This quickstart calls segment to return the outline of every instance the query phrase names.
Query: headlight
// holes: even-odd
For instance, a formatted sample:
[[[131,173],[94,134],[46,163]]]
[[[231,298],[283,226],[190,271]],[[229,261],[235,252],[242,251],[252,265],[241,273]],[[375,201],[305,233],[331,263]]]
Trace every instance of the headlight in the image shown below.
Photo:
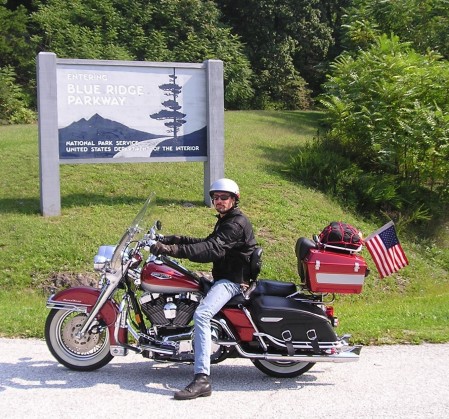
[[[102,271],[104,269],[106,262],[110,261],[114,252],[115,248],[115,246],[111,245],[104,245],[99,247],[97,254],[94,258],[94,270],[98,271]]]

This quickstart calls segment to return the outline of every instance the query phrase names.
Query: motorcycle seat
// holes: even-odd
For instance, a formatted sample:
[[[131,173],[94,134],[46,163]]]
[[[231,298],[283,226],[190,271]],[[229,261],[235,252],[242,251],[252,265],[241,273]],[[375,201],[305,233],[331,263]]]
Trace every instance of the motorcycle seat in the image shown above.
[[[281,297],[286,297],[293,294],[297,291],[296,285],[291,282],[286,282],[271,280],[259,280],[255,289],[251,294],[251,299],[260,296],[265,295]],[[230,300],[226,303],[225,307],[229,308],[236,307],[240,305],[247,305],[249,301],[244,298],[243,294],[238,294],[240,295],[235,296]]]
[[[259,280],[257,285],[252,295],[254,296],[265,295],[277,296],[282,297],[286,297],[293,294],[297,291],[296,285],[292,282],[288,282],[278,281],[265,279],[263,280]]]

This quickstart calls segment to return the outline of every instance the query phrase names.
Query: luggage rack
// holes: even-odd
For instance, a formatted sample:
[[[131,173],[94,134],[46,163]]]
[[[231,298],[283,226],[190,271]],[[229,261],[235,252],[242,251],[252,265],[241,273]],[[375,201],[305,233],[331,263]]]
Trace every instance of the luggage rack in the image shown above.
[[[336,250],[339,252],[346,252],[350,254],[359,253],[361,252],[363,248],[363,244],[361,244],[358,248],[354,249],[347,248],[334,245],[331,245],[326,243],[322,243],[319,239],[317,235],[313,235],[313,239],[317,245],[325,250],[327,249],[327,248]]]

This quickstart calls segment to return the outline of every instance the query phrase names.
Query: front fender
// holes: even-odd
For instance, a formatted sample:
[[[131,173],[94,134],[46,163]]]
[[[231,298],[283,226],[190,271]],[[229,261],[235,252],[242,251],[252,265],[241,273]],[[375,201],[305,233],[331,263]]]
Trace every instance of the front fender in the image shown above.
[[[62,310],[71,310],[89,313],[92,309],[99,297],[101,292],[99,289],[90,287],[74,287],[68,289],[62,290],[51,296],[47,301],[47,308]],[[120,308],[114,300],[108,299],[99,312],[98,317],[105,322],[110,332],[111,344],[114,344],[114,328]]]

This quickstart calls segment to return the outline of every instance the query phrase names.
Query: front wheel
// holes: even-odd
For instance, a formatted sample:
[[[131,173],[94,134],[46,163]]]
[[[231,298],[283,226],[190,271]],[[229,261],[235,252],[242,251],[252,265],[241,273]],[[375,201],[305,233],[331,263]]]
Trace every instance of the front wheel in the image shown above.
[[[73,370],[82,371],[91,371],[102,367],[111,361],[113,357],[110,353],[109,338],[109,332],[107,327],[95,327],[95,333],[88,331],[83,337],[79,337],[78,333],[84,325],[87,315],[76,311],[58,310],[54,309],[50,311],[45,324],[45,337],[48,348],[54,357],[63,365]]]
[[[299,376],[310,370],[316,363],[310,362],[303,362],[281,361],[271,361],[256,359],[252,360],[253,364],[261,371],[266,374],[273,377],[284,378],[291,378]]]

